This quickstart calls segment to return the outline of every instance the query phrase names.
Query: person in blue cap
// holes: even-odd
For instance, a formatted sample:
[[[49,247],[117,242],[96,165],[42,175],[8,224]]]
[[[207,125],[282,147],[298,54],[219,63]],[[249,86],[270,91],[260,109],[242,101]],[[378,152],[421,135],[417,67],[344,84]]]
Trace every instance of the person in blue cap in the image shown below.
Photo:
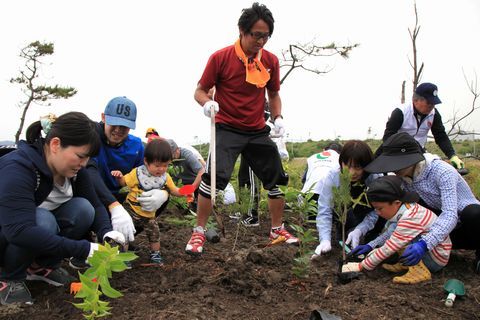
[[[407,132],[417,140],[424,149],[427,141],[427,136],[430,130],[434,137],[436,143],[447,157],[455,168],[460,169],[464,168],[464,163],[456,154],[451,142],[445,130],[440,113],[435,106],[442,103],[438,95],[438,89],[436,85],[432,83],[425,82],[420,84],[415,90],[411,102],[406,103],[394,109],[387,123],[382,140],[384,141],[397,132]],[[376,154],[381,153],[377,150]]]
[[[144,147],[140,138],[129,134],[130,130],[135,128],[137,113],[137,108],[134,102],[126,97],[119,96],[110,100],[101,116],[102,121],[97,124],[97,130],[101,139],[101,145],[98,155],[90,160],[87,166],[96,191],[100,199],[110,212],[113,229],[122,233],[128,242],[133,242],[135,230],[131,217],[121,204],[125,200],[126,194],[120,194],[121,184],[111,175],[111,171],[117,170],[125,174],[129,173],[132,169],[142,165],[144,160]],[[145,211],[156,211],[165,202],[161,190],[151,190],[143,193],[137,199]]]

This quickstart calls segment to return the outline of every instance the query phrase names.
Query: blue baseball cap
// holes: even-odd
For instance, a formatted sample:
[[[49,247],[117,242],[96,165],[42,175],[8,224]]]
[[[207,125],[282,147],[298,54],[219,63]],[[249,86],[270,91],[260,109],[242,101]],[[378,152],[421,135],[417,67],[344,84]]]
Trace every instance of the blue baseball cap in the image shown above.
[[[136,124],[135,124],[137,113],[137,111],[135,103],[129,99],[125,97],[116,97],[109,101],[106,107],[104,112],[105,118],[105,124],[113,126],[123,126],[127,127],[131,129],[135,129]]]
[[[416,94],[426,99],[429,103],[433,105],[439,104],[442,102],[441,101],[438,96],[438,89],[436,85],[431,83],[423,83],[419,85],[418,86],[415,91]]]

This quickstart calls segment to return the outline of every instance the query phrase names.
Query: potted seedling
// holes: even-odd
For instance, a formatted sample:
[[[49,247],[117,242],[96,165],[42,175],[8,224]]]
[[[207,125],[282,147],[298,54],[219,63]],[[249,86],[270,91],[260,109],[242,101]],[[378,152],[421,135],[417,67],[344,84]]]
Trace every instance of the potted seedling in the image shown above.
[[[348,170],[343,170],[340,172],[339,183],[339,187],[332,187],[332,196],[334,212],[338,217],[338,219],[341,225],[342,239],[341,243],[342,245],[342,258],[339,264],[338,278],[339,282],[343,284],[348,283],[353,279],[358,278],[359,274],[356,272],[341,272],[343,265],[348,262],[347,254],[346,253],[347,249],[345,243],[345,227],[347,218],[347,214],[350,203],[351,203],[350,186],[351,179]]]

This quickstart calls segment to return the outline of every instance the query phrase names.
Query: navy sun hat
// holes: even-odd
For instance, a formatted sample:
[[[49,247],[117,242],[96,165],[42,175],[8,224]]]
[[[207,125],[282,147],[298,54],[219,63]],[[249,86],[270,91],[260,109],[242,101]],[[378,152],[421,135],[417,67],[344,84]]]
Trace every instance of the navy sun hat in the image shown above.
[[[440,98],[438,96],[438,89],[436,85],[431,83],[422,83],[415,89],[415,93],[420,96],[426,99],[429,103],[433,105],[440,104],[441,102]]]
[[[105,124],[113,126],[123,126],[127,127],[131,129],[135,129],[136,124],[135,124],[137,113],[137,111],[135,103],[129,99],[125,97],[116,97],[109,101],[106,107],[104,112],[105,118]]]
[[[389,137],[382,145],[382,153],[363,169],[366,171],[373,173],[381,173],[394,172],[411,166],[425,159],[423,155],[423,149],[417,141],[409,134],[405,132],[397,133]]]
[[[373,181],[369,186],[366,192],[367,197],[370,202],[391,202],[397,200],[407,203],[419,202],[419,195],[415,192],[409,192],[405,191],[402,187],[402,179],[397,176],[390,176],[381,177]]]

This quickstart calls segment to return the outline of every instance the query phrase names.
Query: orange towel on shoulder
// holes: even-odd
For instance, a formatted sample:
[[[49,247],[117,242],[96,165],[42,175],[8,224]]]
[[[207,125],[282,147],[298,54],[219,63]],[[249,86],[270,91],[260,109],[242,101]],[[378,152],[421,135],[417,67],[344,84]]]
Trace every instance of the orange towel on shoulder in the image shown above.
[[[258,52],[255,58],[251,59],[248,58],[243,51],[240,44],[240,38],[235,43],[235,51],[240,60],[243,62],[246,68],[246,82],[255,85],[259,88],[263,88],[267,83],[270,79],[270,75],[261,62],[262,49]]]

